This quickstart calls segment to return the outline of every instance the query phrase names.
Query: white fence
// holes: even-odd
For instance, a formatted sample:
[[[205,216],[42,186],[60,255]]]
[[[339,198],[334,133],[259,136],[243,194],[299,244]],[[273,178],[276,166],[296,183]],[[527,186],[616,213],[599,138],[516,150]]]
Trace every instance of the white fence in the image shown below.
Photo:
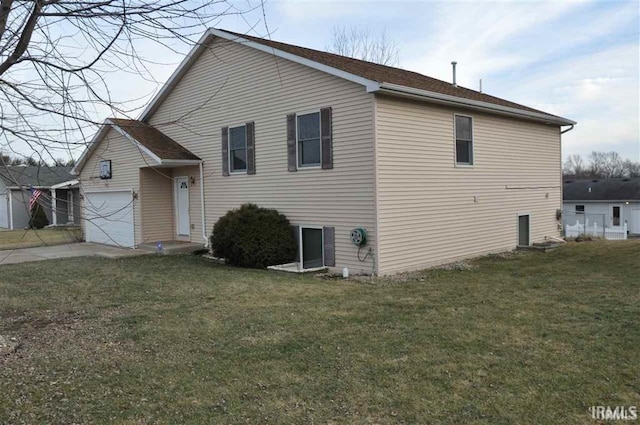
[[[624,223],[623,226],[614,228],[598,226],[598,223],[591,223],[588,218],[583,221],[585,222],[576,221],[576,224],[570,225],[565,223],[565,237],[577,237],[581,235],[585,235],[595,237],[604,237],[609,240],[627,240],[627,223]]]

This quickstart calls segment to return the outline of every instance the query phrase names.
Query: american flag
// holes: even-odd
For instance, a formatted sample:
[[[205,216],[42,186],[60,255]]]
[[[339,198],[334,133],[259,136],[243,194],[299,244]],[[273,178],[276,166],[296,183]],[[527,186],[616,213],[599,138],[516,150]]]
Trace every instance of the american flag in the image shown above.
[[[39,197],[44,194],[41,190],[33,188],[30,189],[31,195],[29,205],[30,210],[32,210],[37,203]]]

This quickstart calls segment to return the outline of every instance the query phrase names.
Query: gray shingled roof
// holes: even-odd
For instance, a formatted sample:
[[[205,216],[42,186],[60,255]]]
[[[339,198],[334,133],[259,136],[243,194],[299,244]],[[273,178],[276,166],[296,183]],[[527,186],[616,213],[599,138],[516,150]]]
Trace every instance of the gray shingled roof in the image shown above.
[[[10,187],[22,186],[25,187],[42,187],[47,188],[63,182],[76,179],[70,172],[73,167],[59,166],[50,167],[48,166],[2,166],[0,169],[0,180],[5,186]]]
[[[630,201],[635,200],[640,201],[640,178],[618,178],[577,180],[565,178],[563,188],[563,199],[566,201],[607,201],[605,200]]]

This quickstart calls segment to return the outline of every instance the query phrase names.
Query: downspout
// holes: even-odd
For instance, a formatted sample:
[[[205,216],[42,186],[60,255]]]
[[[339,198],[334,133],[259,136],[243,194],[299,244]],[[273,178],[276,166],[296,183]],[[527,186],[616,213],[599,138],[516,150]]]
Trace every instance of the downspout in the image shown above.
[[[200,181],[201,208],[202,233],[203,239],[205,243],[205,248],[209,248],[209,240],[207,236],[206,227],[205,214],[204,185],[204,181],[203,162],[201,161],[199,165]]]
[[[574,124],[571,124],[569,128],[561,131],[560,134],[563,134],[569,132],[569,131],[573,130],[574,126]]]

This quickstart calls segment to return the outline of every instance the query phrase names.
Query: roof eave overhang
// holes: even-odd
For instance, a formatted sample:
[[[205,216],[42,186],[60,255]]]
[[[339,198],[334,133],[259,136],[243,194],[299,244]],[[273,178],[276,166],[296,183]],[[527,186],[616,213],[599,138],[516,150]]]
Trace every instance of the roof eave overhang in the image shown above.
[[[239,43],[263,52],[304,65],[309,67],[362,85],[366,87],[368,91],[372,91],[378,88],[378,83],[374,81],[302,57],[237,36],[211,27],[198,41],[195,46],[189,53],[139,116],[138,120],[145,122],[149,119],[168,95],[199,57],[206,48],[208,43],[215,37]]]
[[[72,180],[71,180],[59,183],[51,186],[51,189],[56,190],[54,189],[69,188],[75,186],[79,184],[79,181],[76,179]]]
[[[374,90],[367,90],[371,92],[420,100],[457,107],[461,107],[495,114],[504,115],[532,120],[548,124],[563,126],[576,125],[575,121],[542,113],[535,112],[469,99],[403,86],[390,83],[381,83],[378,89]]]
[[[14,190],[19,190],[32,189],[30,188],[37,189],[47,190],[51,189],[51,186],[45,186],[35,185],[37,186],[29,185],[22,185],[18,186],[14,185],[15,186],[6,186],[7,189]]]
[[[162,159],[159,165],[166,166],[174,166],[193,165],[197,165],[203,162],[201,159]]]
[[[89,143],[70,172],[70,174],[75,175],[79,175],[83,168],[86,162],[98,144],[106,134],[109,130],[111,128],[111,124],[109,120],[105,120],[101,125],[100,128]]]
[[[374,93],[380,93],[411,98],[429,102],[467,108],[496,114],[522,118],[553,125],[566,126],[576,125],[576,122],[565,118],[479,101],[388,83],[375,81],[308,59],[220,30],[211,27],[200,39],[145,109],[138,119],[142,122],[146,122],[206,48],[211,39],[217,37],[242,44],[260,51],[333,75],[364,86],[367,92]]]
[[[152,162],[147,165],[152,166],[165,166],[196,165],[202,163],[201,159],[166,159],[161,158],[137,140],[111,120],[107,119],[103,124],[79,159],[77,163],[71,171],[72,175],[79,175],[87,160],[97,145],[107,133],[110,128],[112,128],[122,135],[126,139],[130,141],[136,146],[138,150],[145,153]]]
[[[619,203],[632,202],[637,203],[635,202],[640,202],[640,198],[638,199],[563,199],[563,202],[570,202],[572,203],[577,202],[586,203],[590,202],[601,203]]]

